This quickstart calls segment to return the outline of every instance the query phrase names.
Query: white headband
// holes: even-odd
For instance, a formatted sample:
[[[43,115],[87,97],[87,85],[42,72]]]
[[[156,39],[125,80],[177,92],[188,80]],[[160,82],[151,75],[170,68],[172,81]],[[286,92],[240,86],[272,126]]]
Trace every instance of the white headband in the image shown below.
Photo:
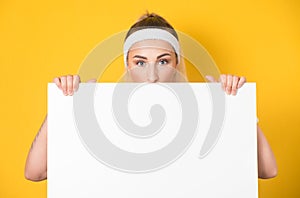
[[[177,55],[177,63],[179,63],[180,57],[180,48],[179,43],[175,36],[173,35],[169,32],[165,30],[156,28],[145,28],[147,29],[142,29],[135,32],[128,36],[124,43],[124,49],[123,47],[124,55],[124,62],[126,67],[128,66],[127,64],[127,60],[128,52],[131,46],[136,43],[140,41],[154,39],[163,40],[167,42],[174,48],[175,52]]]

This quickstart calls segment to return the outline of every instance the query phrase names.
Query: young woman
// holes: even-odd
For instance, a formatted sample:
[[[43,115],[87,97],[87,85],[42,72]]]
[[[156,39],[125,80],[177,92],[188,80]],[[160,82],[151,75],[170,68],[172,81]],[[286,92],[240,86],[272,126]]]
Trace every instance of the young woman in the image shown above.
[[[171,82],[186,81],[184,62],[181,58],[180,53],[177,33],[169,23],[161,17],[155,14],[146,14],[139,19],[129,30],[126,36],[124,46],[124,58],[126,69],[126,81],[155,83],[158,82]],[[36,181],[40,181],[47,178],[47,116],[46,116],[28,154],[25,169],[25,177],[29,180]],[[258,174],[259,178],[271,178],[277,176],[277,167],[274,155],[261,129],[257,123],[258,159]],[[217,81],[211,76],[207,76],[208,81],[215,82],[220,82],[223,89],[228,94],[236,95],[238,89],[246,82],[245,78],[232,75],[225,75],[223,73]],[[61,89],[65,96],[72,95],[78,90],[81,78],[77,75],[68,75],[54,78],[53,82]],[[96,82],[95,78],[87,82]]]

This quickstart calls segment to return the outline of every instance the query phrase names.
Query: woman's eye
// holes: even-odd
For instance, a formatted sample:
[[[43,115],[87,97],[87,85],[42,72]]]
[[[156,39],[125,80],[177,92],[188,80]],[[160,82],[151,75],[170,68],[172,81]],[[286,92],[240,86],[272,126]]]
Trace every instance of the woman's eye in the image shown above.
[[[168,61],[165,59],[163,59],[159,61],[159,64],[162,65],[168,64]]]
[[[136,65],[140,66],[144,66],[145,64],[145,62],[143,61],[138,61],[137,60]]]

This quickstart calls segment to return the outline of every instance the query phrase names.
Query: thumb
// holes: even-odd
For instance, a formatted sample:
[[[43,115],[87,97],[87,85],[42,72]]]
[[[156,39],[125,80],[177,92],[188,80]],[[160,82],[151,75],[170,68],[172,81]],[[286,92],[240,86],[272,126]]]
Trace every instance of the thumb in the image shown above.
[[[97,81],[97,79],[93,79],[95,78],[88,80],[87,83],[96,83]]]
[[[207,75],[205,76],[208,81],[213,82],[217,82],[213,76]]]

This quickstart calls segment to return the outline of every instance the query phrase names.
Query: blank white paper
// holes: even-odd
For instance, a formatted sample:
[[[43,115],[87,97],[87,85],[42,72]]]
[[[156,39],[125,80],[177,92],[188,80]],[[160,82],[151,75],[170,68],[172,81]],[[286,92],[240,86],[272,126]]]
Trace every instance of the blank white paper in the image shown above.
[[[49,198],[69,197],[76,198],[94,198],[98,197],[113,198],[197,198],[201,197],[210,198],[258,198],[257,167],[256,83],[245,83],[238,91],[237,96],[227,95],[222,91],[220,83],[184,83],[173,83],[169,84],[163,83],[136,84],[135,89],[131,90],[129,97],[121,94],[135,83],[85,83],[81,83],[78,91],[72,96],[64,96],[54,83],[48,83],[48,145],[47,192]],[[164,149],[175,141],[185,141],[189,144],[182,143],[168,150]],[[154,132],[148,129],[152,122],[156,122],[161,124]],[[213,127],[221,129],[213,132],[208,129]],[[93,94],[85,94],[87,90],[93,90]],[[105,137],[106,144],[101,140],[97,137]],[[88,135],[95,129],[94,136]],[[182,139],[177,138],[180,130]],[[222,119],[221,125],[215,119]],[[185,90],[184,86],[188,86],[190,90]],[[99,126],[98,131],[92,126]],[[186,145],[183,150],[180,145]],[[182,125],[184,119],[186,126]],[[155,158],[160,154],[160,158]]]

